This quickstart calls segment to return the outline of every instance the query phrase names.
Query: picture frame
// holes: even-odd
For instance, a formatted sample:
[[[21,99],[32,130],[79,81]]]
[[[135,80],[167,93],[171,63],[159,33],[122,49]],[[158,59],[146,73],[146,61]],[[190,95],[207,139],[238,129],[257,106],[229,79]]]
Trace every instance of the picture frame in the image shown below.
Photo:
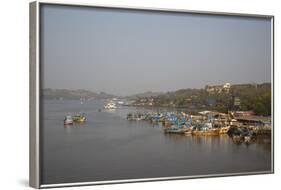
[[[274,95],[274,16],[270,15],[241,14],[237,13],[212,12],[204,11],[198,11],[174,9],[155,8],[116,6],[110,6],[90,4],[53,2],[45,1],[38,1],[30,3],[30,134],[30,145],[29,143],[30,155],[29,163],[30,169],[30,186],[36,188],[62,187],[71,186],[105,184],[124,183],[137,182],[152,181],[171,180],[209,177],[232,176],[242,175],[265,174],[274,173],[274,98],[273,93]],[[41,8],[46,5],[55,6],[83,8],[97,8],[112,10],[144,11],[146,13],[158,13],[163,14],[170,13],[186,15],[192,14],[196,15],[213,16],[227,16],[243,18],[258,18],[270,20],[270,32],[271,37],[270,42],[270,69],[271,77],[270,75],[271,105],[271,155],[270,170],[265,171],[243,172],[223,173],[213,174],[191,175],[164,177],[153,177],[116,180],[105,180],[81,182],[71,182],[48,184],[42,183],[42,164],[44,157],[42,153],[42,130],[40,126],[42,126],[42,91],[41,87],[42,83],[42,55],[41,40],[42,24],[40,15],[43,13]]]

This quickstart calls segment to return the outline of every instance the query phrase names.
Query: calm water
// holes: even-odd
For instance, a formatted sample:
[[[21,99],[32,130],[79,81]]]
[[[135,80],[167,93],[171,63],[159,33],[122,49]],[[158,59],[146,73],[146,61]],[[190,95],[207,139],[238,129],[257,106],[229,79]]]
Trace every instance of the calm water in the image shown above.
[[[126,107],[112,111],[105,111],[99,112],[98,109],[103,108],[104,101],[88,101],[83,104],[78,101],[62,100],[64,101],[44,100],[42,106],[42,155],[42,183],[46,184],[109,180],[160,177],[181,176],[259,171],[267,171],[271,170],[271,145],[269,140],[265,139],[256,143],[248,145],[244,144],[235,144],[231,139],[226,136],[214,137],[198,137],[175,135],[165,135],[162,131],[160,127],[152,125],[144,121],[133,122],[126,120],[126,114],[132,111],[136,111],[136,108]],[[84,124],[80,124],[64,127],[63,120],[66,114],[80,112],[81,110],[87,114],[87,122]]]

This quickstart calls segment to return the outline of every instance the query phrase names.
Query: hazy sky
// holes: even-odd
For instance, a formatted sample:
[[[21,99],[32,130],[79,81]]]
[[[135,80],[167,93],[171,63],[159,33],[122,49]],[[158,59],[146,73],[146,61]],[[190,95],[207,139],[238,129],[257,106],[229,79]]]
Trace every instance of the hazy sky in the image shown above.
[[[126,10],[78,7],[67,7],[55,5],[43,5],[41,18],[42,22],[41,38],[42,42],[41,56],[43,88],[85,89],[97,92],[102,91],[118,95],[127,95],[147,91],[170,91],[183,88],[202,88],[207,84],[222,84],[226,82],[235,83],[257,83],[270,82],[271,78],[271,42],[271,26],[270,19],[226,16],[218,16],[155,12],[147,12],[131,10]]]

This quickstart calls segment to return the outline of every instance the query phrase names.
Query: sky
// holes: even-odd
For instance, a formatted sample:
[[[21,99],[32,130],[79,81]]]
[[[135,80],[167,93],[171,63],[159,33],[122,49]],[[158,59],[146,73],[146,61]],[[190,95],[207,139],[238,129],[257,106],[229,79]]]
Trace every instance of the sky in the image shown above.
[[[164,92],[187,88],[203,88],[207,85],[222,84],[228,82],[232,84],[251,83],[262,83],[271,81],[271,20],[265,18],[243,17],[190,14],[114,9],[52,5],[44,4],[41,11],[41,75],[43,88],[66,89],[84,89],[96,92],[104,92],[119,95],[129,95],[148,91],[159,92]]]

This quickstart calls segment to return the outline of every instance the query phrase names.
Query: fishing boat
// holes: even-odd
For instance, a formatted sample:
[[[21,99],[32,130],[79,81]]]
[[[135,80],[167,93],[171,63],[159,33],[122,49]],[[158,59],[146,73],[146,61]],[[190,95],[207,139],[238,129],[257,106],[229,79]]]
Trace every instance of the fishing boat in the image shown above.
[[[111,101],[112,102],[108,102],[104,107],[106,109],[116,109],[117,107],[115,103]]]
[[[228,130],[229,130],[230,126],[225,126],[227,127],[221,127],[219,131],[219,134],[227,134]]]
[[[86,121],[86,117],[84,113],[80,113],[73,116],[73,121],[76,122],[82,123]]]
[[[73,125],[73,121],[72,116],[69,115],[65,117],[64,121],[64,125]]]
[[[249,143],[255,138],[256,134],[256,133],[252,131],[248,128],[244,127],[243,128],[241,127],[236,127],[232,126],[228,132],[228,134],[231,138],[232,136],[233,141],[235,142],[242,141],[240,142],[244,141],[245,143]]]
[[[218,128],[213,128],[213,126],[211,122],[207,122],[203,124],[199,124],[195,126],[193,132],[192,130],[192,135],[197,136],[214,136],[219,135],[219,133],[220,129]]]
[[[193,131],[194,130],[192,126],[190,126],[187,131],[186,130],[184,134],[188,136],[192,135]]]
[[[192,135],[199,136],[214,136],[219,135],[219,129],[217,128],[213,128],[209,129],[209,128],[207,129],[203,129],[199,130],[197,129],[192,131]]]
[[[127,120],[129,121],[133,121],[134,119],[134,115],[132,113],[128,113],[127,116]]]
[[[151,121],[157,123],[158,121],[159,123],[162,118],[162,114],[159,114],[155,115],[151,117]]]
[[[166,128],[164,128],[164,133],[168,133],[179,134],[183,134],[188,131],[188,128],[185,126],[179,126],[181,127],[174,125],[171,126]]]

